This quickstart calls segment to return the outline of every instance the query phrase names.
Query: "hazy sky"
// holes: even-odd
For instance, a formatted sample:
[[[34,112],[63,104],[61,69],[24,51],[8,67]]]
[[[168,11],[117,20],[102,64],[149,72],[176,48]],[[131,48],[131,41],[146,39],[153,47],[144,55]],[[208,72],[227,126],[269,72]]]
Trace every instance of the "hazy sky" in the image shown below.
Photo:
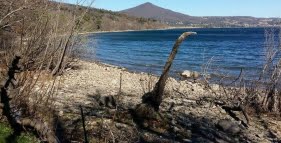
[[[244,16],[267,17],[281,17],[281,0],[95,0],[93,7],[106,9],[108,10],[117,11],[122,10],[133,7],[146,2],[150,2],[161,7],[162,7],[186,14],[194,16]],[[78,0],[64,0],[72,3]]]

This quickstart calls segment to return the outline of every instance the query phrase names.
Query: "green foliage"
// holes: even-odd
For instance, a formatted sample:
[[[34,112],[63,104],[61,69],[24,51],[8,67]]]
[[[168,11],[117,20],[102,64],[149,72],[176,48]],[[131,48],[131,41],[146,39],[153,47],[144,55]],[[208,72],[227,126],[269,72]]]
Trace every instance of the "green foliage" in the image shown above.
[[[3,123],[0,123],[0,142],[3,143],[5,142],[5,138],[9,136],[12,132],[12,129],[8,127],[9,126]]]
[[[7,143],[5,139],[12,134],[13,130],[5,123],[0,122],[0,143]],[[34,135],[30,134],[22,134],[22,135],[16,138],[16,143],[37,143],[39,142]]]

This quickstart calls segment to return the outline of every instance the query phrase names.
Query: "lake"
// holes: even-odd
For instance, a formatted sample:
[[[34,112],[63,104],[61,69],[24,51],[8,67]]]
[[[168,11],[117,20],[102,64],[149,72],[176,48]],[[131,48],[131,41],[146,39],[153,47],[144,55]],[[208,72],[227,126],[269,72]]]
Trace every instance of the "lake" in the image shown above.
[[[197,32],[197,35],[191,36],[183,42],[174,61],[171,71],[171,75],[175,77],[184,70],[189,70],[201,72],[204,70],[213,75],[226,75],[232,77],[238,76],[242,67],[245,77],[250,78],[254,78],[263,66],[264,60],[265,28],[197,28],[195,29],[183,29],[161,30],[140,31],[126,32],[104,33],[92,34],[88,36],[88,41],[87,45],[88,51],[84,56],[85,59],[99,61],[106,63],[123,67],[133,71],[144,72],[148,72],[159,75],[172,48],[175,41],[183,32],[190,31]],[[207,71],[206,68],[206,63],[208,66]]]

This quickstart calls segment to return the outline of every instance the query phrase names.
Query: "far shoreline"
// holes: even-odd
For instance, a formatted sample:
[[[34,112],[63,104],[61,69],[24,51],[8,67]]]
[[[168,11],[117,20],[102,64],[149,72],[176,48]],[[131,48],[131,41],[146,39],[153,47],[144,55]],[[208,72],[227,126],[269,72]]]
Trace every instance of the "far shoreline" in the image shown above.
[[[92,34],[109,33],[114,33],[129,32],[133,32],[150,31],[156,31],[169,30],[186,29],[199,29],[203,28],[212,29],[218,29],[223,28],[228,29],[249,28],[273,28],[271,27],[167,27],[167,28],[151,29],[146,29],[134,30],[130,29],[126,30],[121,30],[105,31],[100,31],[84,32],[78,33],[78,35],[88,35]]]
[[[99,31],[87,32],[77,33],[80,35],[97,34],[100,33],[112,33],[127,32],[133,32],[148,31],[158,31],[165,30],[180,29],[188,29],[203,28],[201,27],[170,27],[166,28],[152,29],[148,29],[132,30],[128,29],[130,30],[121,30],[105,31]]]

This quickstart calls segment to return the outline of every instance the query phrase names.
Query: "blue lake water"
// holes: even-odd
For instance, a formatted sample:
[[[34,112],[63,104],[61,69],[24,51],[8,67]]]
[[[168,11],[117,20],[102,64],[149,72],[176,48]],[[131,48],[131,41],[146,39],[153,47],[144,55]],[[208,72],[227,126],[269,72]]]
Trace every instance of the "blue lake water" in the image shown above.
[[[264,58],[265,28],[219,28],[215,29],[201,28],[196,29],[186,29],[164,30],[139,31],[131,32],[103,33],[88,35],[88,42],[87,46],[90,51],[83,57],[89,60],[99,61],[115,65],[124,67],[130,70],[142,72],[150,72],[159,75],[172,48],[175,41],[183,32],[190,31],[198,32],[198,34],[187,39],[183,42],[174,61],[171,71],[171,76],[177,76],[178,73],[184,70],[189,70],[201,72],[204,66],[210,60],[210,64],[207,71],[215,75],[224,74],[235,77],[240,74],[240,69],[243,68],[244,74],[248,77],[254,77],[263,65]]]

